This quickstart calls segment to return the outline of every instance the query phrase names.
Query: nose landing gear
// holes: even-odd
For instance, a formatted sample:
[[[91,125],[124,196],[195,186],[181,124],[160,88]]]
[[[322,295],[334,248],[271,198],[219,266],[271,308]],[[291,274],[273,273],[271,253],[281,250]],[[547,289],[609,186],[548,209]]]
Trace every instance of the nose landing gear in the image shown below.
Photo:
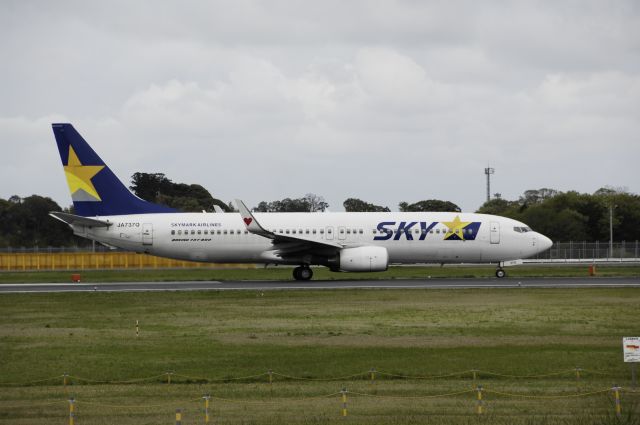
[[[295,280],[298,280],[307,281],[311,279],[313,275],[313,271],[306,265],[302,265],[304,266],[295,267],[293,270],[293,276]]]

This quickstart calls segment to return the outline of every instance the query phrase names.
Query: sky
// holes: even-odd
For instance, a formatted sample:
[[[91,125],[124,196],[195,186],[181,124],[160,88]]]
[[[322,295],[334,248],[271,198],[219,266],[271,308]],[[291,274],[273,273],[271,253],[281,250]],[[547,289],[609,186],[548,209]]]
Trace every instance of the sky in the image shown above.
[[[325,197],[332,211],[342,211],[343,200],[353,197],[397,210],[399,202],[438,199],[454,202],[465,211],[475,211],[486,199],[485,167],[493,167],[491,193],[501,193],[504,199],[517,199],[525,190],[543,188],[591,193],[606,185],[640,193],[640,2],[634,1],[268,1],[2,1],[0,11],[0,197],[46,195],[65,207],[72,203],[51,129],[52,122],[71,122],[127,186],[134,172],[161,172],[175,182],[200,184],[225,202],[239,198],[249,205],[312,193]]]

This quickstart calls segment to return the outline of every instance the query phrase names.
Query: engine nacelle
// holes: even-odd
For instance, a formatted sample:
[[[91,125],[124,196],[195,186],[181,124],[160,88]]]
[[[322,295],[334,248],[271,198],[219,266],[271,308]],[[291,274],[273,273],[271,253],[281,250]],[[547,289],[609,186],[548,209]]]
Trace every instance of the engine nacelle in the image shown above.
[[[342,249],[339,254],[339,263],[338,267],[341,271],[354,272],[370,272],[387,271],[389,256],[386,248],[374,246],[362,246],[364,247],[346,248]]]

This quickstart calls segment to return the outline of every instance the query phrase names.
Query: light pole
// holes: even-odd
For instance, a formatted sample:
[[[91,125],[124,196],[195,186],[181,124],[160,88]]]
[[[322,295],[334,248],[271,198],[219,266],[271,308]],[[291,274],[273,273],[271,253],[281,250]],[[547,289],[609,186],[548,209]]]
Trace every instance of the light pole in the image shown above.
[[[487,177],[487,184],[486,182],[487,188],[487,197],[486,201],[489,202],[490,200],[490,175],[495,173],[495,172],[494,168],[485,168],[485,171],[484,171]]]

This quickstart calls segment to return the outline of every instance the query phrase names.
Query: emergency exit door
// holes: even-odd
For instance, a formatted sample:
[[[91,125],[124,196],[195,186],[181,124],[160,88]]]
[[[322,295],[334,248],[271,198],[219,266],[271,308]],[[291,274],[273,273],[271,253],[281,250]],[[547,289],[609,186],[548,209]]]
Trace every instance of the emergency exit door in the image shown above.
[[[491,222],[490,225],[490,243],[492,244],[496,244],[500,243],[500,223],[498,222]]]

